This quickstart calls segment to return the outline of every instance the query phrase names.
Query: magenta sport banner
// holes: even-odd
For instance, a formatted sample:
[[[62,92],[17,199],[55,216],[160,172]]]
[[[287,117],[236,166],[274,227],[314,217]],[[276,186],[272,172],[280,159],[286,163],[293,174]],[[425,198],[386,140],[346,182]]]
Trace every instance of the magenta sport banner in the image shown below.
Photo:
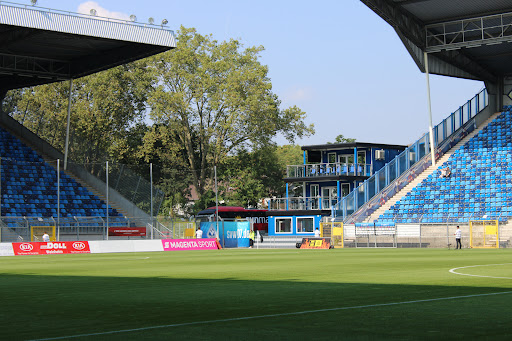
[[[214,237],[209,239],[168,239],[162,240],[164,251],[192,250],[207,250],[218,249],[219,247],[217,240]]]

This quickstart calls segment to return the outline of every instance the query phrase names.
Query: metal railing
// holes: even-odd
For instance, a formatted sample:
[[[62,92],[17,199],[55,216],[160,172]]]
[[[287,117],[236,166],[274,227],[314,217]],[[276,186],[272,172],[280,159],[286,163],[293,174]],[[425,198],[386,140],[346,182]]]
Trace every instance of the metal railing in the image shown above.
[[[318,164],[294,165],[287,165],[287,178],[301,178],[308,177],[306,178],[335,176],[371,176],[373,169],[371,164],[326,163],[322,163]]]
[[[315,210],[330,209],[338,202],[337,198],[308,197],[290,197],[288,198],[273,198],[269,200],[269,210]]]
[[[344,221],[351,215],[377,195],[392,183],[399,178],[404,186],[416,177],[406,177],[405,179],[401,176],[430,152],[429,139],[429,133],[426,133],[417,141],[405,150],[350,193],[339,201],[333,209],[333,216],[338,220]],[[488,105],[488,95],[486,89],[484,89],[436,126],[433,130],[435,146],[439,146],[462,127],[470,121]]]

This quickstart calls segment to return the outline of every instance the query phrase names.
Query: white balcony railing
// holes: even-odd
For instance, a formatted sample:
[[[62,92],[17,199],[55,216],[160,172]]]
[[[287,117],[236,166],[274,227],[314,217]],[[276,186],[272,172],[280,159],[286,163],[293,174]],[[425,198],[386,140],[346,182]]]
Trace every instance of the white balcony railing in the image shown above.
[[[294,165],[287,165],[287,177],[290,178],[318,177],[337,176],[371,176],[373,170],[371,164],[358,164],[336,163],[322,163],[318,164]]]

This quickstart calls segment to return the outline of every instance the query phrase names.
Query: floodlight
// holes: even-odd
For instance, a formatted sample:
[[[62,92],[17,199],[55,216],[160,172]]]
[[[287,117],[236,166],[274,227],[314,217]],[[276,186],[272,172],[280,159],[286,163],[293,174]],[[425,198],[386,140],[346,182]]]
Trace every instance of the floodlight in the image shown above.
[[[154,23],[154,18],[152,17],[151,16],[148,20],[149,24],[153,25]]]
[[[138,19],[137,18],[133,13],[132,15],[129,16],[131,17],[129,17],[132,22],[134,22]]]
[[[168,22],[168,20],[167,19],[163,19],[161,23],[162,26],[166,25]]]
[[[97,15],[97,11],[95,9],[91,9],[90,11],[90,15],[95,16]]]
[[[31,3],[34,7],[37,3],[37,0],[31,0]]]

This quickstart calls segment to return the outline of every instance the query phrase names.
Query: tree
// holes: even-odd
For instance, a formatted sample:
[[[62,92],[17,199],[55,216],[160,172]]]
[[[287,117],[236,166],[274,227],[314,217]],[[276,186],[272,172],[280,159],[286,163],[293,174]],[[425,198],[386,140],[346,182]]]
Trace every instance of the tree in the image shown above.
[[[304,125],[305,113],[296,106],[281,110],[279,98],[271,92],[272,86],[268,75],[268,68],[259,62],[259,53],[263,51],[263,47],[251,47],[242,50],[242,43],[233,39],[219,43],[210,36],[202,36],[193,29],[181,27],[177,35],[177,49],[164,53],[152,58],[152,66],[157,76],[149,101],[152,119],[159,124],[165,125],[176,132],[184,149],[186,162],[191,171],[193,184],[201,195],[205,193],[209,176],[214,165],[219,165],[238,148],[256,148],[272,144],[271,139],[278,133],[282,133],[290,142],[296,137],[302,137],[313,133],[313,127]]]
[[[340,134],[335,138],[335,142],[333,143],[352,143],[356,142],[356,139],[354,138],[345,138],[344,135]],[[331,142],[327,142],[327,144],[332,144]]]

